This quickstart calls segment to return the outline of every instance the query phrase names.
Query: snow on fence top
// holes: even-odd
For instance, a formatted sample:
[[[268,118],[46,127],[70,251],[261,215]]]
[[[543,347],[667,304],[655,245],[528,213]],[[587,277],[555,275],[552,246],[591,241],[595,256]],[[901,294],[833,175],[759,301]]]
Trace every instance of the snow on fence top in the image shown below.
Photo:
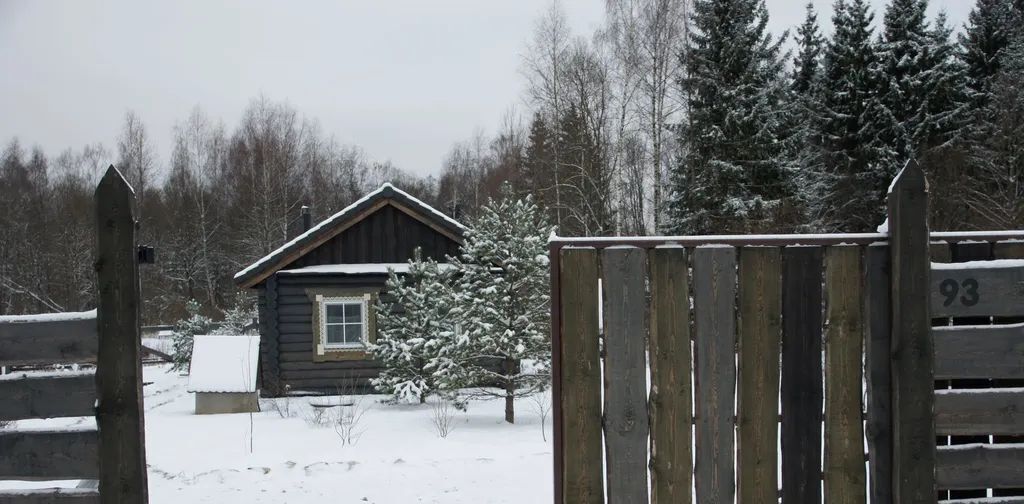
[[[190,373],[187,391],[192,392],[211,392],[240,393],[255,392],[260,339],[258,335],[196,335],[194,339]]]
[[[63,312],[43,314],[23,315],[12,315],[0,316],[0,324],[13,323],[57,322],[64,321],[74,321],[96,319],[98,310],[94,309],[93,310],[81,312]]]

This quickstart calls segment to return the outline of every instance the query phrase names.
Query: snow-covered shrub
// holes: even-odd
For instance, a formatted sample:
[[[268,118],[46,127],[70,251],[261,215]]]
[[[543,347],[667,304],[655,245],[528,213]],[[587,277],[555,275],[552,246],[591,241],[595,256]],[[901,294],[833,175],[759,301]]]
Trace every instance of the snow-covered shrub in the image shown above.
[[[454,402],[444,397],[440,397],[432,404],[431,415],[431,421],[437,435],[443,439],[445,438],[454,430],[457,411],[461,408]]]
[[[456,336],[457,367],[443,376],[442,385],[450,390],[464,386],[475,387],[473,396],[505,398],[505,420],[514,424],[514,399],[542,391],[550,380],[549,301],[547,240],[553,228],[545,223],[543,214],[530,197],[515,199],[507,183],[502,189],[502,199],[489,201],[466,234],[460,257],[451,259],[456,266],[454,278],[458,280],[454,310],[462,331]]]
[[[201,307],[197,300],[192,299],[186,305],[187,317],[175,323],[172,339],[173,343],[173,370],[188,370],[192,354],[194,336],[208,334],[212,325],[212,320],[200,313]]]
[[[228,335],[254,334],[257,331],[252,326],[254,320],[257,316],[257,312],[254,299],[250,297],[240,297],[236,305],[224,313],[225,317],[219,328],[213,331],[213,334]]]
[[[410,260],[408,273],[400,276],[391,270],[385,289],[377,305],[377,342],[368,348],[383,365],[383,370],[371,383],[377,390],[391,395],[394,401],[416,401],[423,403],[429,395],[439,392],[441,377],[450,372],[455,363],[450,354],[454,346],[453,295],[448,271],[433,260],[423,260],[417,248],[414,259]]]

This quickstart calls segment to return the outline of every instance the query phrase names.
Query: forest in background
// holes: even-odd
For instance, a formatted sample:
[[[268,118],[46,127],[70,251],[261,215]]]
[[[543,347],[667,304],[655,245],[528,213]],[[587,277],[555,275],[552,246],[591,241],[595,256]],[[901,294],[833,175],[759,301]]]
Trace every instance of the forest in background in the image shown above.
[[[593,34],[572,34],[557,3],[541,15],[527,44],[520,70],[526,87],[520,106],[511,106],[494,135],[479,131],[452,146],[433,176],[421,177],[368,157],[358,146],[342,144],[285,101],[255,97],[235,124],[228,125],[196,108],[173,129],[173,148],[166,160],[157,157],[143,118],[129,110],[114,146],[96,144],[51,155],[12,138],[0,154],[0,314],[79,310],[94,306],[92,191],[102,170],[112,162],[126,174],[139,196],[140,242],[156,247],[157,264],[142,266],[145,323],[166,323],[182,318],[188,299],[196,299],[214,319],[245,299],[230,281],[233,273],[301,231],[300,206],[311,205],[315,221],[330,215],[384,182],[391,182],[438,208],[469,222],[507,180],[519,194],[532,194],[561,235],[610,235],[838,231],[871,231],[883,220],[885,188],[896,171],[912,157],[925,165],[931,184],[933,229],[1019,228],[1024,216],[1024,0],[978,0],[965,27],[950,28],[944,16],[926,17],[927,0],[890,0],[882,12],[873,13],[866,0],[837,0],[829,13],[816,13],[809,4],[805,22],[784,34],[769,33],[764,0],[607,0],[605,22]],[[834,31],[826,37],[819,25],[819,15],[830,15]]]

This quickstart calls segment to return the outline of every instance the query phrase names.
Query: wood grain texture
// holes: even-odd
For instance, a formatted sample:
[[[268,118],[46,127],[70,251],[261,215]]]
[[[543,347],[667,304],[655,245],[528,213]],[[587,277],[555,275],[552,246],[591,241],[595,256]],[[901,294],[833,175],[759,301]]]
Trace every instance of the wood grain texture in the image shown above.
[[[0,421],[25,419],[88,416],[94,415],[94,407],[96,396],[95,377],[89,373],[84,375],[39,377],[35,376],[0,380]]]
[[[980,389],[940,390],[935,393],[936,432],[945,435],[1017,435],[1024,434],[1024,389],[1015,388],[1011,389]]]
[[[823,470],[825,503],[863,504],[866,500],[866,476],[864,463],[861,391],[862,374],[861,363],[864,330],[861,305],[861,249],[856,246],[834,246],[826,251],[826,293],[827,299],[825,347],[825,449]]]
[[[97,346],[96,319],[93,317],[84,319],[0,324],[0,366],[24,365],[36,365],[93,362],[96,358]]]
[[[57,488],[49,489],[27,490],[0,490],[0,504],[96,504],[100,503],[98,490],[94,489],[73,488],[67,489]]]
[[[939,489],[956,489],[1011,488],[1024,487],[1024,444],[969,444],[938,448],[936,460],[936,478]]]
[[[604,297],[604,428],[606,457],[607,493],[609,502],[648,503],[648,431],[646,344],[646,250],[634,247],[610,247],[603,250],[601,259]]]
[[[939,379],[1024,379],[1024,324],[1012,324],[1010,325],[978,326],[952,326],[936,327],[932,329],[935,351],[935,377]]]
[[[930,330],[931,316],[929,290],[931,286],[929,257],[928,202],[927,184],[923,171],[916,161],[912,160],[897,177],[888,196],[892,290],[892,332],[893,502],[897,504],[914,504],[935,501],[935,441],[933,410],[934,384],[934,352]]]
[[[0,436],[0,479],[88,479],[97,477],[98,438],[96,430],[58,431],[21,431],[1,430]]]
[[[889,266],[890,262],[888,244],[874,244],[866,248],[864,260],[866,298],[864,311],[867,324],[865,359],[867,394],[867,419],[865,427],[869,457],[870,502],[880,504],[890,504],[892,499],[891,364],[890,356],[891,344],[891,300]]]
[[[694,252],[693,266],[696,364],[695,368],[696,386],[696,427],[695,486],[697,503],[706,504],[732,504],[735,495],[733,454],[734,450],[734,405],[736,376],[735,357],[736,335],[735,307],[736,293],[736,249],[731,247],[697,247]]]
[[[658,247],[649,252],[651,296],[651,318],[649,346],[651,373],[651,500],[653,504],[690,504],[692,481],[692,387],[691,378],[692,362],[689,320],[689,287],[686,249],[680,247]]]
[[[963,499],[941,500],[940,499],[939,504],[1024,504],[1024,497],[993,497],[991,498],[971,498]]]
[[[968,317],[1007,316],[1021,316],[1024,312],[1024,265],[1019,266],[996,262],[986,266],[982,263],[972,263],[970,268],[955,268],[956,263],[932,269],[930,295],[934,316]],[[943,292],[954,293],[948,296]]]
[[[781,274],[781,252],[779,247],[745,247],[740,250],[739,275],[739,343],[737,451],[737,476],[739,503],[753,503],[774,502],[778,495],[778,438],[780,346],[782,309]]]
[[[823,247],[786,247],[783,251],[783,318],[781,392],[782,499],[783,503],[821,504],[821,479],[823,389],[822,368],[822,287]]]
[[[97,399],[96,414],[99,433],[99,489],[103,504],[144,504],[148,502],[148,491],[140,350],[140,288],[137,258],[136,224],[133,214],[135,199],[132,189],[118,171],[112,165],[102,179],[95,193],[97,233],[98,319],[98,335],[99,339],[96,376]]]
[[[561,252],[561,275],[560,282],[562,342],[561,354],[562,369],[561,382],[564,459],[563,488],[563,503],[568,504],[602,504],[604,500],[602,433],[601,372],[598,313],[598,264],[596,251],[592,249],[565,248]]]

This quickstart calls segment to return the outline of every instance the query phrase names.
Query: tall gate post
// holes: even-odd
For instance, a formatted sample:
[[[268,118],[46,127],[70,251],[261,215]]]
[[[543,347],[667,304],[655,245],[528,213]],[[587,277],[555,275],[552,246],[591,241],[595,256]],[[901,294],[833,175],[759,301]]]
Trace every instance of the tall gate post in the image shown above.
[[[148,492],[145,452],[140,350],[140,290],[134,212],[135,196],[133,190],[118,170],[110,166],[95,191],[97,236],[97,253],[96,268],[98,276],[99,306],[98,310],[97,404],[96,412],[99,435],[99,480],[100,500],[101,504],[147,504]]]
[[[935,474],[936,448],[934,417],[934,354],[930,323],[930,270],[928,212],[928,187],[923,171],[913,159],[896,177],[888,195],[888,206],[890,237],[892,293],[892,349],[893,494],[894,504],[936,503]]]

